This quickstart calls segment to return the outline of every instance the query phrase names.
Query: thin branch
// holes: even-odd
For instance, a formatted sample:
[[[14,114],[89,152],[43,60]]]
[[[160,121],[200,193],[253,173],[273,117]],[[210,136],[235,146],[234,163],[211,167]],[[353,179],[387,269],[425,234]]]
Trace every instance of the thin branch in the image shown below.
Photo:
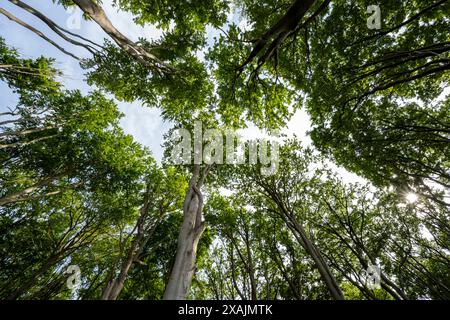
[[[19,24],[33,32],[46,41],[51,44],[59,50],[65,54],[70,56],[75,59],[79,61],[81,61],[81,59],[73,54],[67,51],[52,40],[49,38],[42,32],[29,25],[2,8],[0,8],[0,13],[7,17],[9,19]]]

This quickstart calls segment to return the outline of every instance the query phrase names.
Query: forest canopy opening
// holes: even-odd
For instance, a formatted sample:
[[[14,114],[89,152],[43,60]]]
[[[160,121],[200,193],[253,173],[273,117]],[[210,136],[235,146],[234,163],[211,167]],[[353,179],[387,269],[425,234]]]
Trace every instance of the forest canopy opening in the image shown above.
[[[0,259],[0,299],[43,300],[73,299],[80,300],[387,300],[450,299],[450,0],[377,1],[363,0],[102,0],[10,0],[0,3]],[[182,312],[196,311],[213,316],[213,309],[190,309],[187,304]]]

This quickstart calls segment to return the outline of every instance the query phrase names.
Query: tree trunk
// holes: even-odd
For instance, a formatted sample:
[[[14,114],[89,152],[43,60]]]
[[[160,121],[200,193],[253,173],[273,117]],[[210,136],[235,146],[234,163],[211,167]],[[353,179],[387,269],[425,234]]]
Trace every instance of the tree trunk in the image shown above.
[[[327,263],[324,259],[320,251],[310,239],[302,226],[297,220],[293,213],[288,210],[279,196],[278,193],[266,188],[272,199],[277,205],[279,210],[277,213],[283,220],[291,231],[299,243],[310,256],[313,260],[315,265],[319,272],[323,281],[327,287],[332,298],[336,300],[343,300],[345,299],[341,289],[330,269]]]
[[[343,300],[345,299],[341,289],[320,251],[309,238],[303,227],[297,220],[293,212],[285,206],[285,204],[277,191],[263,184],[262,186],[270,197],[275,203],[279,210],[274,212],[285,222],[287,226],[292,232],[294,236],[307,253],[310,255],[313,260],[315,265],[319,272],[323,281],[327,287],[332,298],[336,300]]]
[[[242,237],[245,243],[247,254],[247,258],[248,262],[246,263],[247,271],[249,275],[250,284],[251,288],[251,300],[256,300],[258,299],[257,294],[257,281],[255,275],[255,271],[252,254],[249,236],[249,232],[248,227],[244,226],[245,230],[243,231],[245,232],[244,237]]]
[[[147,229],[145,227],[151,203],[150,190],[147,189],[143,204],[140,210],[140,214],[134,230],[138,229],[138,232],[131,244],[126,259],[123,263],[119,274],[116,279],[111,279],[108,283],[102,294],[101,300],[116,300],[122,290],[129,271],[141,253],[146,244],[153,234],[160,220],[162,219],[164,212],[160,212],[160,215],[151,227]]]
[[[13,136],[21,136],[39,132],[60,128],[61,127],[55,126],[45,126],[47,127],[38,128],[34,128],[30,129],[13,131],[5,132],[0,133],[0,137]],[[18,120],[12,120],[10,121],[16,122],[20,121]],[[0,125],[4,124],[5,123],[0,123]]]
[[[46,41],[51,44],[59,50],[64,53],[79,61],[81,61],[81,59],[70,52],[69,52],[55,42],[49,38],[42,32],[21,20],[2,8],[0,8],[0,13],[2,14],[12,21],[13,21],[19,24],[33,32]]]
[[[202,220],[203,198],[200,189],[209,170],[208,165],[200,178],[200,165],[194,165],[194,172],[189,184],[189,188],[186,195],[183,209],[184,217],[182,225],[179,233],[177,251],[173,268],[163,296],[163,300],[185,300],[188,296],[191,283],[194,274],[196,270],[196,255],[198,243],[205,228],[205,224]]]
[[[90,53],[95,54],[97,49],[91,46],[75,40],[66,35],[66,33],[73,36],[83,40],[98,47],[102,47],[95,43],[90,40],[61,27],[39,11],[28,5],[19,0],[8,0],[23,9],[27,11],[33,15],[38,18],[47,25],[50,29],[61,37],[65,40],[74,45],[82,47],[89,51]]]
[[[116,300],[119,295],[123,289],[126,278],[131,267],[134,261],[134,253],[136,246],[133,244],[129,250],[128,255],[126,260],[123,264],[120,272],[118,277],[109,281],[107,285],[102,294],[101,300]]]
[[[8,144],[0,144],[0,150],[3,149],[17,147],[23,147],[42,141],[58,137],[58,134],[54,134],[54,135],[45,136],[28,141],[24,142],[22,142],[20,141]]]
[[[301,225],[295,220],[293,222],[295,229],[294,235],[303,247],[312,258],[320,274],[322,279],[330,292],[330,295],[336,300],[343,300],[345,299],[341,289],[330,269],[319,250],[310,240],[307,236],[305,231]]]

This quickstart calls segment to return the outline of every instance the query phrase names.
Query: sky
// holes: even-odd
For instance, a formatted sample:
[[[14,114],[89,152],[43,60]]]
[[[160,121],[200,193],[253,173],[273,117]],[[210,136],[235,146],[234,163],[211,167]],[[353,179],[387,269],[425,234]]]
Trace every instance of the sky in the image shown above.
[[[86,83],[84,73],[76,60],[66,55],[32,32],[0,15],[0,34],[9,46],[15,48],[25,58],[36,58],[42,55],[56,59],[56,66],[64,73],[60,80],[67,89],[80,89],[84,94],[95,89]],[[143,106],[137,101],[132,103],[117,102],[120,110],[125,115],[120,124],[126,133],[132,135],[137,142],[149,147],[156,159],[160,161],[163,155],[162,143],[164,135],[172,125],[163,120],[159,109]],[[73,32],[99,43],[103,43],[103,39],[110,38],[94,22],[81,19],[81,11],[77,9],[68,11],[64,8],[48,1],[36,0],[25,0],[23,1],[46,15],[63,28],[69,28]],[[103,0],[103,7],[106,13],[117,29],[133,40],[143,37],[150,39],[158,39],[161,35],[161,31],[150,25],[143,27],[136,25],[131,14],[122,11],[118,12],[112,5],[112,0]],[[57,43],[82,58],[89,58],[90,54],[84,49],[65,42],[41,21],[22,9],[7,1],[1,1],[2,8],[34,27],[40,30]],[[311,126],[309,117],[304,110],[298,110],[282,132],[290,136],[296,135],[304,145],[311,145],[311,140],[307,134]],[[0,112],[4,111],[9,107],[14,107],[17,99],[11,91],[4,83],[0,82]],[[332,165],[336,172],[347,182],[366,182],[361,178],[343,169]],[[262,133],[254,127],[251,126],[240,133],[247,137],[260,137]],[[208,38],[211,42],[215,34],[213,30],[208,29]],[[246,27],[245,21],[240,21],[239,26]],[[239,19],[236,14],[229,18],[234,20]],[[200,57],[204,56],[199,52]]]

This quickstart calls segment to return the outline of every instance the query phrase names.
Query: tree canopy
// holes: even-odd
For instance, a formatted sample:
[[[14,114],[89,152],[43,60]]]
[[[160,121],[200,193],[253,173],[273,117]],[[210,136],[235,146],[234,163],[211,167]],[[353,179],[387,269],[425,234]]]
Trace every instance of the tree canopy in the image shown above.
[[[403,1],[378,0],[381,16],[373,18],[368,8],[375,4],[365,0],[212,0],[200,1],[110,0],[48,0],[48,7],[78,8],[83,14],[82,23],[99,26],[105,38],[96,40],[60,24],[29,1],[9,0],[8,6],[26,12],[47,29],[27,23],[1,4],[0,14],[80,64],[87,90],[69,89],[59,80],[63,73],[51,55],[29,58],[0,38],[0,80],[17,99],[15,105],[0,104],[0,299],[232,299],[246,300],[363,299],[371,300],[450,299],[450,290],[450,0]],[[152,151],[123,130],[119,105],[126,101],[161,110],[162,120],[172,126],[161,143],[165,157],[156,159]],[[113,6],[120,14],[131,15],[136,25],[160,30],[160,37],[129,37],[108,14],[105,5]],[[311,146],[297,136],[279,135],[300,111],[309,116]],[[193,133],[200,123],[204,131],[183,142],[195,150],[189,163],[174,163],[172,154],[179,149],[180,139],[173,139],[174,133]],[[245,149],[235,155],[249,160],[232,164],[224,159],[223,151],[240,144]],[[228,141],[221,136],[250,127],[260,130],[255,140],[234,136]],[[336,168],[343,168],[365,182],[349,182]],[[75,289],[71,286],[73,265],[81,274]],[[264,145],[263,132],[273,137],[271,147]],[[369,26],[371,19],[381,19],[379,28]],[[200,152],[204,161],[196,162]]]

